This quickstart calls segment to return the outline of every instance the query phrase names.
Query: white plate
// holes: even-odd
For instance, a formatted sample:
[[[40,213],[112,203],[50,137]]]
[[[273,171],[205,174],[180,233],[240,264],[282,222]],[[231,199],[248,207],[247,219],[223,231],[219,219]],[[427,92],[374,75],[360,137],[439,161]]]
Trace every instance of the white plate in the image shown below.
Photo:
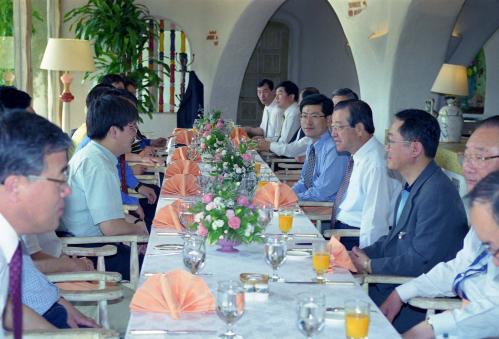
[[[291,259],[295,259],[300,260],[298,259],[303,259],[311,257],[311,256],[310,252],[297,250],[295,249],[290,249],[292,250],[288,250],[287,255],[288,258]]]

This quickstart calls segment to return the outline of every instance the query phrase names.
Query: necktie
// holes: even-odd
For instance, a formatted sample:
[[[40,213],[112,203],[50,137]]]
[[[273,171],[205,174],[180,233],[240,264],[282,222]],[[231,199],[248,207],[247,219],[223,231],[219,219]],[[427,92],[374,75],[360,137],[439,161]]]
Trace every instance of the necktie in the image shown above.
[[[396,224],[398,224],[400,217],[407,202],[410,192],[407,188],[404,188],[404,190],[402,190],[400,199],[399,204],[397,209],[396,220]]]
[[[21,293],[22,255],[22,251],[20,243],[19,243],[9,265],[9,294],[11,297],[12,302],[13,318],[14,339],[22,338],[22,297]]]
[[[315,149],[314,145],[311,145],[307,160],[307,166],[305,170],[304,177],[304,184],[307,189],[309,189],[312,185],[313,181],[313,177],[315,166],[316,157],[315,153]]]
[[[334,204],[332,208],[331,223],[332,228],[336,222],[336,213],[337,209],[343,200],[348,188],[349,183],[350,179],[353,169],[354,162],[352,156],[350,156],[346,171],[344,176],[337,193],[336,196]]]
[[[121,191],[126,194],[128,193],[128,191],[126,179],[126,174],[125,155],[123,154],[118,157],[120,169],[121,181],[120,179]]]
[[[473,262],[465,271],[457,275],[454,280],[453,285],[453,289],[454,293],[462,299],[468,299],[463,289],[462,284],[465,280],[469,278],[487,272],[487,262],[484,264],[480,264],[487,255],[489,253],[485,249]]]

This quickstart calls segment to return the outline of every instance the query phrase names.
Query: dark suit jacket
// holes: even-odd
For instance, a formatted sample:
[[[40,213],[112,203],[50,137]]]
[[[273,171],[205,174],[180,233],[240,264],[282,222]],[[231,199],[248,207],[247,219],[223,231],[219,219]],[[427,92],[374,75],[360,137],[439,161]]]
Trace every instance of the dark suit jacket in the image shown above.
[[[197,76],[194,71],[190,71],[189,76],[189,81],[187,89],[181,102],[179,108],[177,112],[177,127],[184,128],[192,128],[194,120],[197,118],[198,114],[203,112],[204,102],[204,87],[202,83]]]
[[[451,260],[462,247],[464,238],[468,230],[467,220],[465,210],[457,189],[441,169],[432,161],[423,171],[413,184],[409,196],[398,223],[395,222],[397,208],[400,202],[400,194],[397,200],[392,229],[389,233],[370,246],[363,249],[371,259],[372,274],[402,275],[407,276],[417,276],[428,271],[439,262]]]

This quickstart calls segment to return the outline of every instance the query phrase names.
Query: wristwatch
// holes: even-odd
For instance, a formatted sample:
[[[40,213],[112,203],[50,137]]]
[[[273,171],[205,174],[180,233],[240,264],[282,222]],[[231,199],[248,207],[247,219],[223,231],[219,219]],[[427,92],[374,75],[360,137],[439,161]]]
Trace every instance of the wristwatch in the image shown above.
[[[144,185],[142,184],[144,183],[139,182],[138,185],[133,189],[138,192],[139,188]]]

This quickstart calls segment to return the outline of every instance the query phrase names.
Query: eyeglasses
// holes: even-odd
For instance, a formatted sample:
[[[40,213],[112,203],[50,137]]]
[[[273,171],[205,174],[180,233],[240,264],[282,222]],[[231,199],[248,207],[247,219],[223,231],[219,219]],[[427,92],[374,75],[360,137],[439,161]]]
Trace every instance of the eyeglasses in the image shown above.
[[[329,127],[331,127],[331,131],[341,131],[346,128],[349,127],[347,128],[352,128],[351,126],[347,124],[343,125],[335,124],[333,124]]]
[[[499,158],[499,155],[489,156],[485,156],[474,154],[459,153],[459,161],[462,166],[464,165],[464,162],[468,162],[472,164],[477,167],[481,167],[484,166],[486,161],[492,159]]]
[[[318,120],[320,118],[326,117],[324,116],[326,115],[314,114],[301,114],[300,117],[303,120],[311,119],[314,120]]]
[[[60,190],[62,191],[68,186],[67,177],[67,175],[65,175],[65,177],[66,179],[60,179],[52,178],[44,176],[30,175],[27,176],[28,180],[33,181],[44,180],[56,183],[57,184],[58,184]]]
[[[483,245],[485,248],[489,253],[492,257],[496,257],[499,253],[499,249],[496,250],[492,250],[490,244],[483,244]]]
[[[413,142],[414,141],[404,140],[394,140],[388,139],[387,142],[386,146],[388,147],[392,147],[395,144],[409,144]]]

